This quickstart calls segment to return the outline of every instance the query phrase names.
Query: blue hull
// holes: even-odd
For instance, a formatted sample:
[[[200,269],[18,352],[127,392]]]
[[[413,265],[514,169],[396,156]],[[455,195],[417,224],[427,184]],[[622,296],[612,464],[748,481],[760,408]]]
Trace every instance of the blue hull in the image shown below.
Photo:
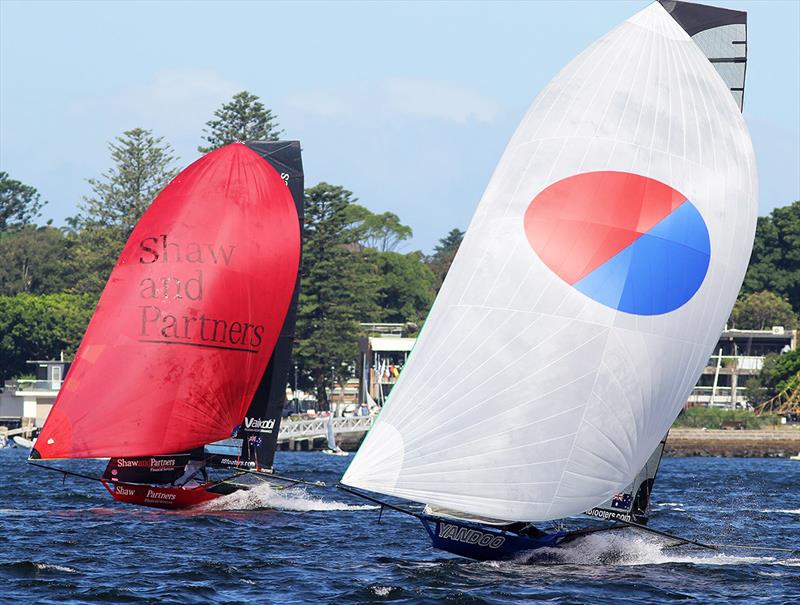
[[[494,527],[456,520],[426,515],[418,516],[430,537],[435,548],[461,556],[478,560],[502,560],[513,559],[523,553],[546,547],[555,547],[567,537],[567,532],[545,533],[534,537],[519,534]]]

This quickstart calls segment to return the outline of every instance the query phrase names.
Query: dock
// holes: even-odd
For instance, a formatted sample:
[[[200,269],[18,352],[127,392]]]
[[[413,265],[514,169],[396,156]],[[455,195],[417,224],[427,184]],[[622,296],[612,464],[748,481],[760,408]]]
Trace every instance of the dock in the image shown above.
[[[278,445],[280,450],[304,451],[327,448],[327,429],[330,418],[326,417],[298,419],[293,420],[288,417],[282,421],[278,438]],[[337,417],[333,418],[333,430],[338,446],[345,451],[355,451],[376,419],[376,414],[367,416],[359,416]]]

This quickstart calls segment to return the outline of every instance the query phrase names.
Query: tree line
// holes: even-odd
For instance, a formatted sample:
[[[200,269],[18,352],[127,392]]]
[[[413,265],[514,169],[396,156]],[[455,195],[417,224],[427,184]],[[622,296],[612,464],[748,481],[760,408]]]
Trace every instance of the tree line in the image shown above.
[[[96,303],[121,250],[139,218],[162,189],[178,173],[176,153],[164,139],[141,127],[123,133],[108,144],[110,168],[100,176],[87,180],[90,189],[64,227],[54,227],[51,220],[39,225],[45,203],[35,188],[0,171],[0,380],[26,373],[25,360],[51,358],[75,352]],[[352,375],[361,322],[406,323],[412,332],[423,322],[465,233],[454,228],[442,238],[430,256],[418,251],[404,253],[397,251],[414,233],[394,212],[372,213],[345,187],[322,182],[306,190],[301,292],[294,354],[300,388],[313,389],[320,401],[327,402],[327,392],[336,384],[342,384]],[[729,320],[730,328],[765,329],[778,325],[794,329],[800,310],[800,200],[759,218],[751,260],[740,295]],[[277,140],[282,133],[275,115],[254,95],[243,90],[215,111],[203,130],[198,152],[207,153],[232,142],[248,140]],[[776,387],[784,382],[770,378],[764,381]]]
[[[110,168],[98,177],[86,179],[91,192],[78,203],[78,212],[58,228],[49,220],[40,224],[45,203],[35,188],[0,171],[0,380],[28,373],[27,360],[74,355],[111,270],[133,228],[150,203],[178,172],[176,152],[163,138],[144,128],[134,128],[121,134],[108,144]],[[299,303],[294,356],[300,388],[312,389],[324,404],[328,390],[350,378],[358,351],[360,322],[404,323],[412,333],[422,324],[464,234],[455,228],[444,237],[431,255],[398,251],[414,232],[392,212],[374,213],[360,204],[352,192],[339,185],[320,183],[306,189],[301,297]],[[232,142],[250,140],[277,140],[281,133],[276,116],[254,95],[244,90],[222,105],[205,125],[198,151],[207,153]]]

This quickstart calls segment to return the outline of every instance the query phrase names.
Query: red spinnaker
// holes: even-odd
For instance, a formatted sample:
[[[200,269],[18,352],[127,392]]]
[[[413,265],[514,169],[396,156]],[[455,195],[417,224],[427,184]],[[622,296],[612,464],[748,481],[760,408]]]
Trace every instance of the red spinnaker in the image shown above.
[[[41,458],[137,456],[178,452],[228,437],[243,418],[270,357],[289,306],[297,274],[300,255],[300,231],[296,209],[286,183],[266,161],[243,144],[232,144],[202,157],[178,175],[155,200],[135,228],[111,274],[71,368],[35,447]]]

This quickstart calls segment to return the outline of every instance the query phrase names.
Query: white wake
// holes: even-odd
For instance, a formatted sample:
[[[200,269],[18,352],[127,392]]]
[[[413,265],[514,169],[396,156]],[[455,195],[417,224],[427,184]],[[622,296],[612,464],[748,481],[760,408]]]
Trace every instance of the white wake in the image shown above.
[[[202,508],[209,511],[230,510],[240,511],[244,510],[273,509],[288,511],[306,512],[327,511],[354,511],[373,510],[380,507],[372,505],[354,505],[343,502],[326,500],[310,495],[303,488],[295,487],[280,489],[275,489],[264,483],[248,490],[241,490],[205,503]]]
[[[742,555],[725,552],[723,547],[718,551],[701,551],[695,548],[689,550],[685,547],[669,547],[669,543],[628,531],[592,534],[557,548],[546,548],[533,551],[520,558],[515,562],[533,564],[541,563],[583,565],[615,565],[630,566],[681,563],[716,566],[749,564],[800,567],[800,558],[768,556],[757,554]]]
[[[776,513],[792,515],[800,515],[800,508],[796,509],[768,509],[757,511],[764,513]]]

